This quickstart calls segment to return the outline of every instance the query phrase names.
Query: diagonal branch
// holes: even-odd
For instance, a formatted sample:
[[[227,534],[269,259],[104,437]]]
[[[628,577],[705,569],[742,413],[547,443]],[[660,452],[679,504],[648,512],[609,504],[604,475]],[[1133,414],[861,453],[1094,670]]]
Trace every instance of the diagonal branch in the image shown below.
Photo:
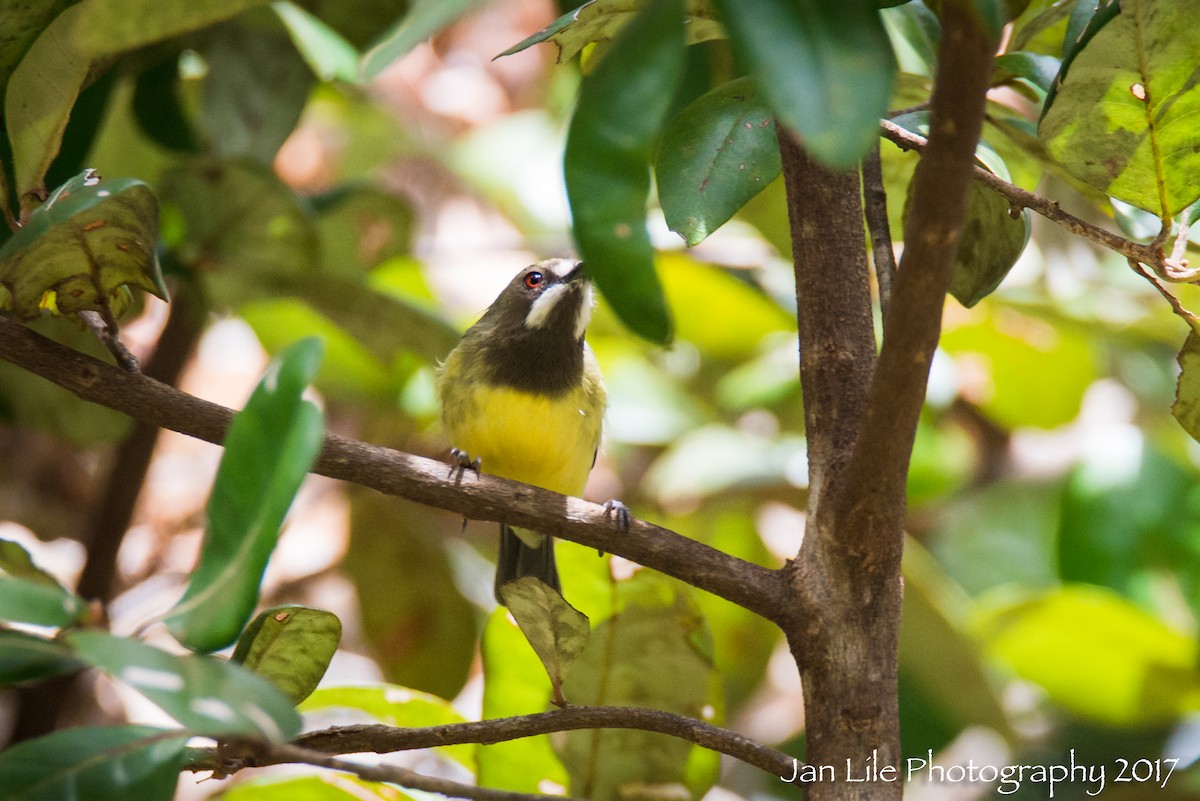
[[[358,753],[388,753],[464,744],[494,744],[538,735],[584,729],[632,729],[669,735],[735,758],[773,775],[785,776],[794,771],[798,763],[785,753],[757,743],[737,733],[688,717],[655,709],[612,706],[574,706],[542,713],[426,727],[410,728],[371,724],[334,727],[305,734],[293,743],[297,747],[327,755]],[[261,767],[291,760],[285,754],[257,754],[239,767]],[[195,765],[192,769],[211,769],[206,760]]]
[[[1000,178],[983,167],[973,165],[973,177],[1007,199],[1013,207],[1030,209],[1074,234],[1084,237],[1124,256],[1150,266],[1160,277],[1173,282],[1190,282],[1198,277],[1195,271],[1188,271],[1178,252],[1168,257],[1159,244],[1144,244],[1133,241],[1086,221],[1063,210],[1058,203],[1020,188]],[[881,135],[903,149],[923,152],[929,143],[924,137],[906,130],[887,120],[881,120]]]
[[[713,593],[777,623],[789,612],[784,574],[740,559],[650,523],[634,519],[627,530],[621,530],[603,506],[501,478],[450,469],[445,463],[327,433],[323,451],[312,471],[480,520],[504,521],[621,556]],[[0,357],[65,388],[85,400],[120,411],[136,419],[214,443],[221,444],[234,411],[203,400],[139,374],[122,370],[55,343],[24,327],[0,318]]]

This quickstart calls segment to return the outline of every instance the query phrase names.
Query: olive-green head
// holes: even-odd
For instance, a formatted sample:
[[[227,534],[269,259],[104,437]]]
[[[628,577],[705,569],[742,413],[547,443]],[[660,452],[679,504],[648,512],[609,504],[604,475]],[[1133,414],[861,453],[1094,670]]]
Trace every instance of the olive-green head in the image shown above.
[[[468,359],[485,372],[490,382],[534,392],[557,394],[577,384],[583,372],[584,337],[593,306],[592,288],[581,263],[567,259],[549,259],[535,264],[519,272],[503,290],[477,323],[466,333],[460,346]]]

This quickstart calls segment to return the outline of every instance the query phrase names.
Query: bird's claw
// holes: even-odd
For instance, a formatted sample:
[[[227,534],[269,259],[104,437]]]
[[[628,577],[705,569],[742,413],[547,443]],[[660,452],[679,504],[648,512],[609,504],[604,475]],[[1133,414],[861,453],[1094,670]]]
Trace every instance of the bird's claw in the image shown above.
[[[457,472],[460,478],[463,472],[469,468],[478,476],[481,470],[481,458],[479,457],[472,459],[466,451],[458,448],[451,448],[450,452],[452,459],[451,474]]]
[[[603,504],[604,513],[606,517],[612,517],[619,529],[623,532],[628,531],[630,527],[632,518],[631,514],[627,506],[619,500],[614,499],[610,499]],[[598,555],[604,556],[606,552],[598,549]]]

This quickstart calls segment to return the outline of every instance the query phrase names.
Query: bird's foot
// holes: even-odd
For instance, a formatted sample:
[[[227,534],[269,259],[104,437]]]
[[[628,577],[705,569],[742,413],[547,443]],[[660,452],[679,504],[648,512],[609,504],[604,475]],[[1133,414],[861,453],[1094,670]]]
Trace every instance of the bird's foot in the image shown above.
[[[618,528],[623,532],[628,531],[630,527],[632,518],[631,514],[627,506],[619,500],[614,499],[610,499],[603,504],[605,516],[613,518]],[[598,550],[598,555],[604,556],[605,552],[602,550]]]
[[[452,460],[450,475],[457,473],[459,480],[465,470],[470,469],[478,476],[481,470],[481,458],[479,457],[472,459],[466,451],[458,448],[451,448],[450,452]]]

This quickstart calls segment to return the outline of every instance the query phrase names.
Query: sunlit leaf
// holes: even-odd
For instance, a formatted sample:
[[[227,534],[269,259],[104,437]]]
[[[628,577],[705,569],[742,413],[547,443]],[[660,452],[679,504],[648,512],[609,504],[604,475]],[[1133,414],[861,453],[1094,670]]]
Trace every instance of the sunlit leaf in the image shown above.
[[[342,686],[318,688],[298,708],[305,713],[337,709],[356,710],[383,724],[396,727],[413,728],[427,727],[464,722],[465,718],[447,701],[437,696],[403,687],[387,684],[366,686]],[[464,744],[440,747],[436,749],[473,771],[475,766],[475,746]]]
[[[877,139],[879,119],[887,112],[895,71],[895,58],[875,4],[872,0],[849,0],[839,3],[811,2],[793,3],[786,0],[716,0],[729,33],[732,48],[758,82],[765,100],[787,129],[799,135],[809,153],[832,168],[851,168]]]
[[[612,41],[634,17],[641,6],[637,0],[589,0],[574,10],[564,14],[544,29],[513,46],[499,55],[504,56],[515,54],[537,44],[548,41],[553,42],[558,48],[558,63],[573,59],[588,43]],[[686,23],[685,28],[686,43],[692,44],[724,36],[724,30],[716,19],[710,0],[685,0]]]
[[[484,629],[481,647],[484,675],[484,691],[482,717],[486,719],[546,711],[551,695],[550,682],[537,656],[523,634],[504,608],[498,608],[492,613]],[[521,792],[547,792],[549,787],[567,788],[567,773],[551,746],[549,736],[541,735],[482,746],[477,749],[478,781],[479,785]]]
[[[120,797],[142,801],[169,801],[174,795],[180,769],[184,762],[184,747],[188,736],[144,726],[73,728],[17,744],[0,753],[0,787],[4,788],[6,801],[109,801]]]
[[[567,679],[565,693],[572,702],[589,705],[627,705],[648,706],[714,722],[720,712],[715,671],[712,666],[710,636],[698,608],[683,590],[672,593],[666,578],[644,572],[619,587],[629,600],[617,614],[600,623]],[[609,729],[568,732],[561,753],[571,777],[570,795],[605,801],[628,797],[634,787],[657,786],[664,792],[687,793],[699,799],[715,781],[718,761],[711,752],[697,761],[690,742],[643,731]]]
[[[47,678],[80,669],[84,665],[73,656],[70,650],[59,642],[19,631],[0,628],[0,687],[33,679]]]
[[[1052,702],[1086,719],[1120,727],[1168,722],[1183,713],[1200,709],[1200,674],[1196,670],[1197,644],[1194,637],[1177,631],[1109,591],[1085,585],[1075,585],[1015,603],[999,602],[994,608],[981,614],[975,626],[989,657],[1042,688]]]
[[[1164,218],[1173,216],[1200,197],[1200,129],[1193,123],[1200,110],[1200,28],[1191,23],[1196,9],[1192,0],[1112,0],[1098,10],[1079,45],[1065,56],[1054,94],[1048,97],[1038,133],[1050,154],[1075,177],[1108,194]]]
[[[753,79],[741,78],[714,89],[689,105],[668,124],[658,151],[656,175],[659,197],[668,226],[681,235],[689,246],[697,244],[722,225],[752,197],[758,193],[781,173],[781,164],[773,114],[760,99]]]
[[[89,170],[63,185],[30,215],[28,222],[0,250],[0,310],[7,310],[20,319],[33,320],[44,311],[68,316],[85,310],[108,310],[116,317],[130,305],[129,286],[137,287],[164,299],[167,295],[157,260],[158,204],[153,190],[141,181],[130,179],[99,180]]]
[[[683,0],[650,0],[615,40],[600,65],[584,79],[568,135],[564,166],[577,246],[591,276],[618,316],[633,332],[655,343],[669,342],[672,326],[654,268],[653,253],[645,223],[645,205],[650,184],[649,167],[653,146],[664,124],[684,63]]]
[[[585,647],[591,632],[587,617],[568,603],[559,592],[531,575],[504,584],[500,589],[504,602],[541,661],[550,679],[556,700],[563,701],[562,686],[570,668]]]
[[[361,72],[363,80],[370,80],[426,39],[432,36],[475,7],[481,5],[482,0],[415,0],[406,15],[392,28],[388,31],[364,54],[361,64]]]
[[[217,22],[268,0],[193,0],[185,4],[166,4],[158,0],[92,0],[70,6],[42,32],[11,76],[5,101],[5,118],[12,143],[17,192],[21,195],[37,191],[58,150],[74,101],[91,78],[104,69],[115,54]]]
[[[313,692],[324,675],[340,641],[342,626],[336,615],[324,610],[295,605],[287,605],[264,610],[246,628],[240,637],[231,659],[269,680],[295,703],[301,702]]]
[[[905,2],[883,10],[880,16],[889,35],[901,72],[928,78],[934,75],[940,31],[940,24],[936,16],[924,2]]]
[[[327,81],[335,79],[354,83],[358,77],[358,64],[359,54],[356,48],[330,27],[319,17],[292,2],[273,2],[272,8],[284,23],[296,47],[318,78]]]
[[[1096,358],[1090,338],[1078,331],[1009,309],[986,310],[982,304],[969,319],[947,323],[941,345],[967,372],[966,396],[1003,427],[1028,426],[1051,428],[1067,423],[1078,414],[1084,394],[1096,376]]]
[[[301,483],[319,453],[324,437],[323,416],[318,408],[300,397],[317,371],[323,350],[319,340],[310,339],[299,342],[273,360],[258,388],[232,422],[224,443],[225,449],[208,505],[206,535],[199,562],[184,596],[164,618],[174,637],[195,650],[213,651],[233,643],[256,605],[262,575],[276,542],[282,522]]]
[[[80,658],[140,693],[194,734],[214,737],[243,735],[262,737],[279,743],[294,738],[300,729],[300,719],[289,700],[266,679],[228,661],[201,654],[174,655],[139,641],[115,636],[99,631],[78,631],[67,634],[65,639]]]

